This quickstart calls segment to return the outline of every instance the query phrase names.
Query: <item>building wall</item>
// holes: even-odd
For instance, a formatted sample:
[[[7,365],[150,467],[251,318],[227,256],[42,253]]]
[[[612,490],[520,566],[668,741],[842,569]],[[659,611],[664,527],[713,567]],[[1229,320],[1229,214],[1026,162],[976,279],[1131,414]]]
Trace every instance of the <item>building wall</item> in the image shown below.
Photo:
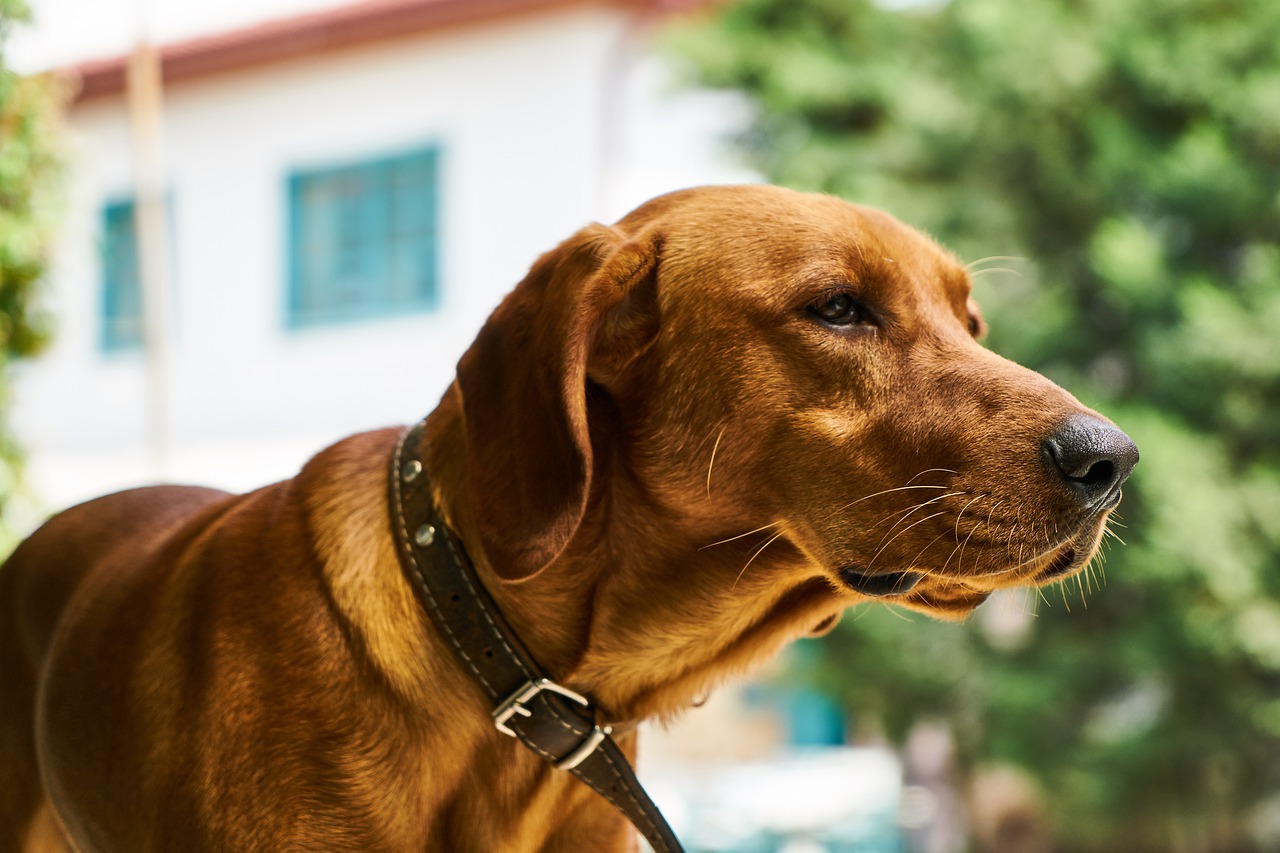
[[[31,451],[30,478],[39,497],[52,508],[116,488],[161,478],[241,489],[292,473],[311,453],[343,434],[419,418],[433,407],[452,376],[454,364],[491,308],[521,277],[534,258],[604,211],[610,126],[624,97],[629,18],[614,9],[586,9],[446,31],[322,57],[262,67],[172,86],[166,93],[164,135],[173,279],[172,365],[168,390],[174,452],[163,472],[148,464],[145,373],[140,352],[105,353],[100,346],[101,276],[98,250],[103,203],[132,195],[132,161],[126,108],[120,97],[84,102],[70,116],[72,170],[66,225],[51,273],[58,337],[49,355],[21,369],[14,416],[20,438]],[[287,323],[287,176],[295,169],[321,168],[426,146],[440,145],[441,307],[436,313],[292,330]]]

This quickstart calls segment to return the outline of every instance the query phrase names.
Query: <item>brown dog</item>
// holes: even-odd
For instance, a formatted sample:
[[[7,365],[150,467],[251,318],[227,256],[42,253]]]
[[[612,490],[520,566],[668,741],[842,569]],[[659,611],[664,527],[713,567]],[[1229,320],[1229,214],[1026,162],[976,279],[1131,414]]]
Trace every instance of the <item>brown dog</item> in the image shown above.
[[[542,258],[486,324],[428,424],[422,449],[437,503],[474,558],[483,582],[532,653],[555,679],[593,698],[614,721],[672,716],[723,679],[748,670],[795,637],[828,628],[845,608],[874,596],[943,617],[962,617],[998,588],[1058,581],[1089,562],[1138,452],[1126,436],[1051,382],[984,349],[967,274],[950,255],[885,213],[766,186],[688,190],[652,200],[611,228],[591,225]],[[280,850],[592,851],[628,848],[631,830],[605,800],[493,730],[488,703],[416,603],[394,553],[386,500],[388,463],[399,429],[350,437],[319,454],[296,478],[244,496],[169,486],[104,497],[56,516],[23,544],[0,572],[0,849],[105,851]]]

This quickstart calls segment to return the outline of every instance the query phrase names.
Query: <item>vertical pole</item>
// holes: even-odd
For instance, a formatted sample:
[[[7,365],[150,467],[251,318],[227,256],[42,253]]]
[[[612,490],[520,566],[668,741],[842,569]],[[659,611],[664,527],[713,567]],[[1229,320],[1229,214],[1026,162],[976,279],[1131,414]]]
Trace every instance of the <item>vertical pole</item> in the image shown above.
[[[161,136],[162,98],[162,72],[159,51],[143,37],[131,55],[127,73],[127,90],[133,140],[135,196],[135,221],[138,249],[148,404],[148,451],[154,479],[161,480],[168,478],[172,452],[169,395],[171,366],[170,337],[168,329],[170,315],[168,241]]]
[[[618,179],[625,160],[630,102],[627,82],[635,66],[641,43],[651,23],[650,19],[644,12],[636,12],[623,24],[606,56],[600,77],[599,102],[599,133],[597,141],[596,217],[607,221],[620,215],[613,207],[619,202]]]

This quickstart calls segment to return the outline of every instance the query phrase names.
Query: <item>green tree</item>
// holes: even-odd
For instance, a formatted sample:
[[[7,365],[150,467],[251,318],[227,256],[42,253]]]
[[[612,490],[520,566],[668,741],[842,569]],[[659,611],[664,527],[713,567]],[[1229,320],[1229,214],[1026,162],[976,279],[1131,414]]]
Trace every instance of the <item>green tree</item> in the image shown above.
[[[0,506],[5,505],[18,487],[22,455],[8,426],[13,362],[37,353],[49,336],[49,321],[37,306],[36,295],[45,268],[51,228],[56,210],[59,168],[55,142],[64,98],[61,85],[51,76],[20,76],[8,68],[4,47],[13,24],[28,20],[28,11],[22,0],[0,0]],[[6,525],[0,525],[0,553],[7,553],[14,537]]]
[[[1054,815],[1059,849],[1070,851],[1245,851],[1280,847],[1280,4],[1269,0],[961,0],[922,6],[851,0],[737,0],[672,34],[672,43],[702,84],[744,91],[756,107],[756,121],[742,146],[771,180],[882,206],[925,228],[969,260],[997,254],[1025,259],[977,264],[977,290],[992,322],[991,347],[1045,373],[1116,419],[1138,441],[1143,458],[1122,506],[1127,546],[1110,548],[1104,569],[1039,599],[1029,642],[1001,644],[974,626],[900,620],[880,607],[847,619],[825,646],[825,664],[815,676],[858,714],[876,714],[898,738],[919,718],[944,715],[951,721],[966,768],[994,760],[1018,764],[1039,779]]]

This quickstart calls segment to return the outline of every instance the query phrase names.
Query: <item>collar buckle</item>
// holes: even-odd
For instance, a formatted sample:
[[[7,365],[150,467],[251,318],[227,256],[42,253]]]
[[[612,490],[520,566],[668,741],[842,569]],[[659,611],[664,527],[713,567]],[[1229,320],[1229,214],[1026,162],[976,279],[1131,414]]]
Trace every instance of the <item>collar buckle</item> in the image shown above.
[[[518,733],[506,724],[516,715],[531,717],[533,712],[526,705],[544,691],[558,694],[588,709],[591,704],[586,697],[547,678],[540,678],[527,682],[505,699],[492,713],[493,722],[498,731],[509,736],[516,737]],[[589,757],[612,731],[611,727],[596,724],[580,745],[555,763],[557,769],[570,770]]]

